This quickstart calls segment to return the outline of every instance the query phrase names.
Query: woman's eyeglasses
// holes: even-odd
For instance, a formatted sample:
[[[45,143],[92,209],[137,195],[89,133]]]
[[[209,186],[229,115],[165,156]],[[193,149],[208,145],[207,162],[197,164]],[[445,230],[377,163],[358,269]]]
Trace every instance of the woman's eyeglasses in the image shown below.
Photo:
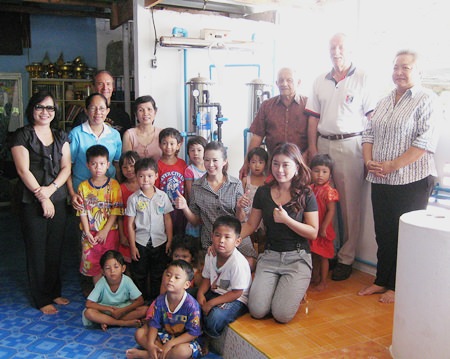
[[[41,112],[45,110],[50,113],[51,112],[55,112],[56,108],[55,106],[45,106],[41,105],[37,104],[39,105],[35,105],[34,108],[36,111],[40,111]]]
[[[103,113],[108,109],[105,107],[99,107],[91,106],[87,108],[89,112],[94,113],[96,112]]]

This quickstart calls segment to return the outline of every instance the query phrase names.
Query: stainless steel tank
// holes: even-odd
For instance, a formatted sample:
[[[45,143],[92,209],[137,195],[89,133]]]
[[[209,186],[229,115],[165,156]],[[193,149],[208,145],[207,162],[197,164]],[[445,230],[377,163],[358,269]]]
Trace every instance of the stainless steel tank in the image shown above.
[[[210,141],[211,139],[211,131],[213,126],[211,116],[211,108],[199,106],[197,105],[210,104],[210,88],[212,83],[208,78],[202,77],[201,78],[200,73],[198,77],[191,78],[186,84],[188,86],[189,100],[189,132],[194,132],[199,135]]]
[[[270,90],[272,85],[267,84],[262,80],[258,78],[253,80],[249,83],[246,84],[249,86],[249,112],[248,127],[249,127],[256,115],[263,101],[270,98],[271,94]]]

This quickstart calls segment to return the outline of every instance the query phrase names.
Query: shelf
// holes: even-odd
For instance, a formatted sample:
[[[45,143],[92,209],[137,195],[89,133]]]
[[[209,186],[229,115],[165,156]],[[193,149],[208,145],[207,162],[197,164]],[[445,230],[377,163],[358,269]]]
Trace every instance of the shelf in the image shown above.
[[[30,78],[30,93],[35,93],[36,91],[43,90],[48,91],[54,95],[58,105],[59,111],[56,119],[60,128],[68,132],[71,129],[73,121],[76,117],[84,108],[84,102],[88,93],[92,93],[92,81],[83,79],[59,79],[37,78]],[[66,98],[69,94],[67,91],[71,87],[74,98]]]

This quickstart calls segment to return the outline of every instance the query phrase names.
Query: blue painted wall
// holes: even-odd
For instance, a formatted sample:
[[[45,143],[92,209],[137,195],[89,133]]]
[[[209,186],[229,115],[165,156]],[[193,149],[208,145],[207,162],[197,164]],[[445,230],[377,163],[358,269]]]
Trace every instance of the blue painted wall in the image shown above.
[[[41,62],[47,51],[51,62],[56,62],[61,52],[62,52],[65,61],[71,61],[80,55],[86,64],[91,67],[97,67],[97,54],[96,23],[94,18],[62,17],[38,15],[31,15],[30,19],[31,33],[31,49],[24,49],[24,54],[20,56],[8,56],[0,55],[0,72],[7,72],[22,73],[23,99],[24,108],[28,101],[28,86],[29,76],[24,67],[33,62]]]

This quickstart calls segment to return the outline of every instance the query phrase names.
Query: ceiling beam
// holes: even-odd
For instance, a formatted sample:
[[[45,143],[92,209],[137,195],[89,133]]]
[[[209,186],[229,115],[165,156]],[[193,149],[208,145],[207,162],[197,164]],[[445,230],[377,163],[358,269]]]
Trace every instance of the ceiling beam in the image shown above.
[[[96,0],[98,1],[90,0],[25,0],[21,3],[36,3],[50,5],[54,5],[81,6],[85,6],[101,8],[111,8],[111,0]]]
[[[66,16],[85,17],[104,18],[109,19],[111,14],[101,11],[90,11],[72,10],[53,8],[42,8],[37,6],[19,5],[3,4],[1,10],[7,12],[12,12],[34,14],[41,14],[57,16]]]

